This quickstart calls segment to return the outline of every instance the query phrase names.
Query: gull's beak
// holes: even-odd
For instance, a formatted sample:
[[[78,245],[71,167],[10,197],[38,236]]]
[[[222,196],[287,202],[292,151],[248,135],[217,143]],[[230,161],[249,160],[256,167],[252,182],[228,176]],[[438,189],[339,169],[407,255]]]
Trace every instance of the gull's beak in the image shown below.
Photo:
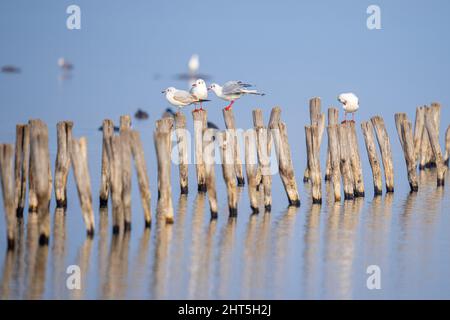
[[[166,91],[167,90],[163,90],[162,92],[161,90],[161,93],[165,93]]]
[[[209,87],[208,86],[207,91],[211,91],[211,87]]]
[[[192,87],[196,87],[197,85],[198,84],[194,83],[193,82]]]

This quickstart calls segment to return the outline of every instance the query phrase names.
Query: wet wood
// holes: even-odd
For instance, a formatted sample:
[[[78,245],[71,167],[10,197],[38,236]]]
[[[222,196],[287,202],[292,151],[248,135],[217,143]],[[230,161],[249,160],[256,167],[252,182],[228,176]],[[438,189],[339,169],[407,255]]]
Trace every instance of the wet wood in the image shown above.
[[[372,172],[373,181],[374,189],[374,195],[377,196],[382,195],[382,176],[381,167],[376,147],[373,126],[371,121],[366,121],[361,124],[361,126],[364,138],[366,148]]]
[[[412,192],[418,192],[418,184],[416,172],[416,160],[415,153],[414,140],[412,130],[412,126],[407,117],[406,113],[395,113],[395,122],[397,131],[404,155],[407,169],[408,179],[410,186]]]
[[[309,103],[310,119],[310,124],[311,126],[315,125],[318,127],[319,137],[319,151],[325,126],[325,114],[321,112],[321,99],[317,97],[313,97],[315,98],[310,99]],[[304,182],[308,182],[310,178],[310,173],[308,169],[308,164],[309,162],[307,158],[307,164],[306,168],[304,172],[304,176],[303,180]]]
[[[193,110],[192,113],[194,124],[194,138],[195,158],[196,170],[197,178],[198,192],[207,192],[206,181],[205,166],[203,162],[203,145],[202,147],[203,139],[203,132],[207,127],[207,115],[205,110]]]
[[[446,169],[443,158],[440,145],[439,144],[439,135],[437,130],[436,121],[436,110],[432,108],[427,108],[425,112],[425,124],[428,134],[430,141],[431,148],[433,152],[436,163],[437,181],[437,186],[444,186]]]
[[[384,172],[386,187],[386,193],[394,192],[394,170],[392,156],[391,145],[389,137],[386,129],[384,124],[384,120],[379,116],[375,116],[371,118],[371,120],[374,127],[381,154]]]
[[[27,185],[27,179],[29,174],[30,142],[29,126],[26,124],[18,124],[16,128],[15,160],[14,165],[15,187],[15,194],[16,214],[17,218],[22,218],[25,205]]]
[[[234,133],[229,131],[230,130],[226,130],[218,133],[218,138],[221,156],[223,177],[226,185],[227,191],[227,195],[229,211],[229,215],[233,217],[237,216],[237,182],[234,162],[235,158],[234,149]]]
[[[248,130],[245,134],[244,138],[245,150],[245,162],[247,178],[249,199],[250,199],[250,206],[254,214],[259,212],[257,187],[258,185],[257,177],[258,163],[257,159],[256,138],[256,134],[254,130]]]
[[[340,181],[341,177],[340,168],[340,153],[338,133],[338,124],[332,124],[327,127],[329,159],[330,169],[330,175],[329,179],[333,185],[333,190],[335,202],[340,202],[341,198],[341,185]]]
[[[339,121],[339,110],[333,107],[328,108],[328,126],[337,125]],[[332,171],[331,162],[330,146],[328,146],[327,149],[326,172],[325,170],[325,181],[327,181],[331,180]]]
[[[106,147],[114,133],[114,125],[112,120],[106,119],[103,122],[103,133],[102,154],[101,175],[100,198],[100,207],[103,208],[107,207],[108,203],[108,200],[110,192],[110,175],[111,177],[110,169],[110,165]]]
[[[313,204],[322,204],[321,176],[320,169],[319,139],[319,129],[317,125],[310,126],[305,126],[305,132],[307,152],[308,165],[309,179],[311,182],[312,189],[311,192],[312,196]]]
[[[180,186],[181,194],[188,194],[188,168],[189,164],[188,153],[188,133],[186,127],[186,118],[184,114],[179,110],[175,115],[175,123],[176,129],[175,131],[177,139],[178,154],[179,162],[179,170]]]
[[[215,165],[215,142],[216,130],[212,129],[205,129],[203,133],[203,152],[205,169],[206,183],[208,197],[210,208],[211,218],[213,219],[217,218],[218,214],[218,208],[216,188]]]
[[[233,144],[234,148],[233,155],[234,153],[234,163],[238,186],[244,186],[245,184],[242,162],[241,157],[241,151],[238,136],[238,131],[236,130],[235,119],[233,112],[233,109],[229,109],[223,108],[223,115],[226,127],[233,136],[234,142]]]
[[[365,190],[363,177],[362,166],[359,152],[358,141],[357,137],[355,124],[352,120],[344,124],[348,127],[347,132],[349,136],[348,138],[349,140],[350,154],[351,166],[353,174],[354,184],[354,193],[355,197],[365,197]]]
[[[340,124],[338,127],[338,135],[340,154],[340,169],[342,177],[344,193],[344,200],[354,200],[354,182],[353,173],[351,168],[350,149],[349,142],[348,127],[344,124]]]
[[[0,174],[2,190],[4,213],[5,213],[7,240],[7,250],[14,250],[17,238],[16,233],[17,227],[17,223],[15,199],[14,173],[13,170],[13,160],[14,152],[13,145],[7,144],[0,144]]]
[[[87,148],[87,141],[85,137],[78,139],[72,139],[71,143],[70,154],[76,184],[84,221],[88,236],[93,238],[95,227],[94,214],[92,204],[92,193],[90,177],[88,165]]]
[[[70,144],[72,140],[72,134],[73,122],[67,121],[57,122],[57,156],[55,164],[55,178],[54,183],[56,202],[57,208],[67,208],[67,178],[69,173],[70,167]]]
[[[137,174],[139,190],[140,192],[142,206],[144,215],[145,227],[148,228],[151,226],[151,196],[149,180],[144,154],[142,143],[139,132],[132,129],[131,134],[131,149],[135,164]]]
[[[120,134],[122,146],[121,150],[122,152],[122,199],[124,215],[124,230],[127,231],[131,229],[131,182],[132,178],[131,173],[132,168],[131,157],[132,157],[131,150],[131,139],[130,135],[131,125],[131,116],[127,115],[120,116]]]

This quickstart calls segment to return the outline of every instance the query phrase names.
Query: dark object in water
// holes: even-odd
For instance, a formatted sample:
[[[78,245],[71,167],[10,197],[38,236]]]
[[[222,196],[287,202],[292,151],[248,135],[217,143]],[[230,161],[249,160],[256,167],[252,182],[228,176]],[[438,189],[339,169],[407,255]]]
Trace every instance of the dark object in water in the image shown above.
[[[163,113],[162,118],[170,117],[174,117],[175,116],[175,112],[170,108],[166,108],[165,112]]]
[[[21,69],[15,66],[11,65],[6,65],[1,68],[1,72],[6,73],[15,73],[17,74],[21,72]]]
[[[219,127],[212,122],[208,121],[207,123],[207,127],[211,129],[215,129],[219,130]]]
[[[148,113],[140,109],[138,109],[134,116],[136,117],[134,118],[141,120],[145,120],[149,118],[149,117]]]
[[[114,126],[114,132],[119,132],[120,130],[121,129],[117,126]],[[103,125],[101,125],[98,129],[98,131],[103,131]]]

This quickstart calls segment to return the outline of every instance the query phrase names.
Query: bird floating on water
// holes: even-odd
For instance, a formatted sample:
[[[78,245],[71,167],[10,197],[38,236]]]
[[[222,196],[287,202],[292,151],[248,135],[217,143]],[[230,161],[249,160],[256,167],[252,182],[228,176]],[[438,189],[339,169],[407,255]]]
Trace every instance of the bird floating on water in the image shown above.
[[[244,94],[250,94],[264,96],[265,94],[253,89],[248,89],[253,86],[253,85],[239,81],[228,81],[222,86],[215,83],[211,84],[208,89],[212,90],[218,97],[226,101],[230,101],[230,104],[226,108],[226,110],[229,110],[237,99],[241,98]]]
[[[135,118],[141,120],[145,120],[149,118],[149,116],[147,112],[143,110],[139,109],[138,109],[135,114]]]
[[[183,90],[179,90],[174,87],[170,87],[162,91],[162,93],[165,93],[165,96],[168,102],[174,106],[176,106],[180,108],[180,109],[188,105],[189,105],[206,101],[210,101],[208,100],[203,100],[194,95],[189,92]]]
[[[74,68],[73,64],[66,60],[64,60],[66,59],[62,57],[58,59],[57,63],[60,68],[64,71],[70,71]]]
[[[203,110],[202,105],[202,101],[207,101],[208,95],[208,90],[205,81],[202,79],[197,79],[192,85],[190,91],[191,94],[196,96],[200,101],[199,103],[200,107],[200,110]],[[197,104],[195,104],[195,110],[193,111],[197,111]]]
[[[17,74],[21,72],[21,69],[18,67],[11,65],[6,65],[1,68],[1,72],[6,73],[13,73]]]
[[[354,123],[354,114],[359,108],[359,100],[357,96],[353,93],[343,93],[338,96],[338,101],[342,103],[343,104],[343,108],[345,112],[345,119],[343,122],[347,122],[347,114],[350,113],[352,114],[352,120]]]
[[[190,86],[194,83],[196,79],[200,78],[204,79],[208,79],[211,77],[205,74],[201,74],[199,71],[200,65],[200,58],[198,54],[193,54],[190,58],[187,65],[188,69],[188,73],[182,73],[177,75],[177,79],[182,80],[187,80]]]

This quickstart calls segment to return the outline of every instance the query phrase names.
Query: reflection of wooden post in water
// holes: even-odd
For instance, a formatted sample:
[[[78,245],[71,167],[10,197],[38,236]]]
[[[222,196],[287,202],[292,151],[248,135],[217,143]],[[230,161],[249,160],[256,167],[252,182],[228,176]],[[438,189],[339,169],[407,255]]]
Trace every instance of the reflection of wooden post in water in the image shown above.
[[[88,236],[93,237],[95,228],[94,215],[92,205],[92,197],[90,177],[89,173],[87,155],[87,141],[85,137],[78,139],[72,139],[71,154],[71,160],[74,172],[78,193],[83,215],[83,219],[85,224]]]
[[[120,135],[122,146],[122,197],[124,216],[124,230],[128,232],[131,228],[131,177],[131,148],[130,144],[131,140],[130,134],[131,128],[131,117],[128,115],[124,115],[120,117]]]
[[[278,161],[279,171],[288,199],[290,206],[300,207],[300,200],[297,185],[295,178],[294,170],[290,151],[290,147],[288,139],[286,124],[280,121],[278,124],[278,131],[275,132],[274,137],[274,143]]]
[[[371,118],[375,131],[381,154],[383,164],[386,186],[386,193],[394,192],[394,172],[392,156],[390,140],[387,131],[385,127],[383,118],[379,116],[375,116]]]
[[[163,118],[165,119],[157,120],[156,129],[154,133],[154,140],[157,157],[158,169],[158,187],[159,191],[158,204],[158,213],[164,216],[167,223],[173,223],[174,220],[173,215],[173,209],[171,189],[170,171],[171,167],[171,156],[170,151],[171,149],[170,136],[173,123],[173,120],[169,118]]]
[[[110,184],[111,175],[110,166],[110,162],[108,157],[107,148],[107,144],[109,144],[114,133],[114,126],[112,120],[105,119],[103,122],[103,132],[102,155],[101,177],[100,198],[100,207],[103,208],[107,207],[108,203],[108,199],[111,187]]]
[[[246,132],[244,137],[245,149],[245,160],[247,179],[249,196],[250,200],[250,206],[253,213],[259,213],[258,204],[257,181],[257,174],[258,166],[257,159],[256,142],[256,138],[255,131],[251,129]]]
[[[450,124],[447,128],[445,138],[445,161],[447,166],[449,166],[450,150]]]
[[[418,185],[416,172],[416,168],[415,153],[413,136],[411,123],[409,121],[405,113],[395,113],[395,120],[397,131],[404,155],[406,163],[407,169],[408,179],[410,186],[412,192],[418,192]]]
[[[270,170],[271,143],[272,139],[269,137],[270,133],[264,125],[262,111],[261,109],[254,109],[253,112],[253,116],[254,128],[256,132],[257,144],[257,152],[259,167],[261,175],[262,182],[264,195],[264,203],[266,211],[270,211],[272,202],[271,191],[272,178]]]
[[[15,202],[13,172],[13,146],[9,144],[0,144],[0,168],[2,191],[4,209],[7,227],[7,246],[8,250],[13,250],[15,245],[16,237],[16,233],[17,219],[15,209]]]
[[[328,147],[330,170],[330,179],[333,185],[334,196],[335,202],[340,202],[341,198],[341,186],[340,181],[341,177],[340,166],[340,152],[338,134],[338,124],[334,124],[327,127],[328,139]]]
[[[67,184],[67,179],[70,167],[70,145],[72,138],[72,132],[73,122],[67,121],[63,121],[57,123],[57,156],[55,166],[55,177],[54,186],[55,190],[56,204],[58,208],[67,208],[67,192],[66,188]]]
[[[366,121],[361,123],[361,126],[365,142],[367,152],[372,172],[374,188],[374,196],[382,195],[382,178],[380,162],[377,154],[374,135],[373,126],[371,121]]]
[[[16,212],[17,218],[22,218],[25,205],[26,189],[27,189],[26,185],[29,167],[29,153],[30,143],[29,126],[26,124],[20,124],[16,126],[16,134],[15,157],[15,164],[14,168],[15,176],[15,196]]]
[[[323,133],[325,126],[325,114],[321,112],[321,99],[317,97],[313,97],[315,98],[310,99],[309,103],[310,117],[310,125],[314,127],[314,125],[318,127],[318,141],[319,155],[320,153],[320,147]],[[308,167],[309,161],[307,158],[307,166],[304,172],[303,182],[308,182],[311,177],[311,174]],[[309,156],[307,153],[307,157]]]
[[[219,142],[221,154],[223,176],[227,189],[227,193],[229,212],[230,216],[237,216],[237,187],[235,170],[234,163],[234,141],[233,134],[228,130],[226,130],[218,133]]]
[[[338,109],[334,108],[335,107],[330,107],[328,110],[328,126],[337,125],[338,123],[339,112]],[[332,166],[331,161],[330,146],[328,146],[327,151],[326,169],[325,176],[325,181],[328,181],[332,179]]]
[[[428,134],[431,146],[436,164],[437,174],[437,186],[443,186],[445,177],[446,169],[442,155],[441,149],[439,143],[439,139],[438,126],[436,126],[436,119],[437,109],[427,108],[425,112],[425,124]]]
[[[421,162],[422,156],[421,152],[422,150],[421,145],[422,147],[422,139],[424,132],[424,112],[425,106],[421,106],[416,108],[415,122],[414,133],[414,141],[415,159],[416,163]],[[420,166],[419,167],[421,171],[422,169],[422,162]]]
[[[319,129],[317,125],[313,125],[311,126],[305,126],[305,132],[307,155],[307,159],[308,165],[306,170],[312,185],[312,198],[314,204],[322,204],[322,192],[320,164],[319,143]]]
[[[177,141],[179,164],[179,168],[180,184],[181,194],[188,194],[188,167],[189,163],[188,152],[188,145],[187,140],[188,138],[186,126],[186,118],[184,114],[179,110],[175,115],[175,122],[176,128],[175,132],[177,137]]]
[[[211,217],[213,219],[217,218],[218,211],[217,198],[216,188],[215,169],[215,130],[211,129],[203,129],[203,143],[202,141],[203,148],[203,159],[205,170],[206,185],[210,207]]]
[[[205,167],[203,161],[203,145],[202,147],[203,139],[203,130],[207,128],[207,115],[206,110],[194,110],[192,113],[194,124],[195,160],[197,177],[198,192],[207,192],[206,184]]]
[[[232,108],[228,109],[224,108],[223,113],[224,118],[226,127],[231,134],[234,140],[233,144],[234,152],[233,150],[234,158],[235,173],[237,180],[238,186],[244,186],[245,182],[243,173],[243,169],[241,157],[241,151],[237,134],[235,122],[235,119]]]
[[[365,197],[365,191],[363,177],[362,167],[359,152],[358,142],[357,137],[355,123],[351,121],[352,122],[346,122],[348,138],[350,150],[350,154],[351,166],[353,174],[354,184],[354,193],[355,197]]]
[[[138,183],[140,192],[142,205],[144,214],[145,226],[147,228],[149,228],[151,224],[151,194],[149,185],[149,181],[145,159],[144,154],[142,143],[139,132],[132,130],[131,133],[131,149],[133,156],[135,164],[138,179]]]
[[[347,130],[348,127],[344,124],[340,124],[338,127],[338,135],[340,154],[340,169],[342,176],[344,191],[344,200],[350,200],[354,199],[354,193],[353,174],[351,169],[350,150],[348,137]]]

